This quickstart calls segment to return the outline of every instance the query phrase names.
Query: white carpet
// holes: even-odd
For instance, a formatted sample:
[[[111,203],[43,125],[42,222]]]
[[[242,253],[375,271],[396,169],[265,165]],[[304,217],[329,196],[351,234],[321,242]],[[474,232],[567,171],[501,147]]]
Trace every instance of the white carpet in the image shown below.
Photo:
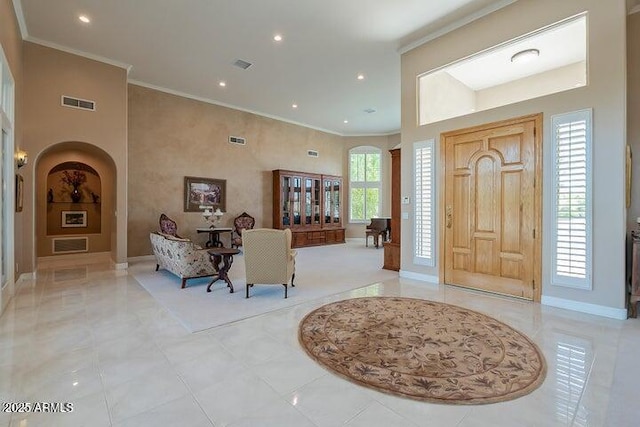
[[[245,298],[245,276],[244,259],[242,254],[235,256],[229,275],[236,291],[231,295],[224,281],[218,281],[213,285],[211,294],[205,291],[210,278],[192,279],[188,280],[186,289],[180,289],[181,279],[165,270],[155,271],[155,261],[135,262],[130,265],[129,272],[152,296],[170,312],[191,332],[195,332],[283,308],[390,279],[397,278],[398,272],[381,269],[383,262],[383,248],[364,247],[364,239],[354,239],[345,244],[297,249],[295,287],[289,287],[288,299],[284,299],[284,287],[280,285],[255,285],[250,291],[250,299]]]

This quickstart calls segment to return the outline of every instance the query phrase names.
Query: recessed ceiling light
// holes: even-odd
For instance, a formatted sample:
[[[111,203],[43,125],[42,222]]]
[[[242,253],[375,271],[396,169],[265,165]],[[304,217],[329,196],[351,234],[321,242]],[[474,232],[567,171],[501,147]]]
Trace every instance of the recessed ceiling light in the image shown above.
[[[363,73],[359,73],[358,75],[357,73],[357,80],[363,80],[365,79],[365,75]]]
[[[295,109],[299,108],[298,107],[298,105],[294,103],[293,105],[292,103],[292,108]]]
[[[537,49],[528,49],[515,53],[511,58],[511,63],[525,63],[535,59],[540,55],[540,51]]]
[[[86,23],[90,23],[91,21],[89,17],[85,15],[79,15],[78,18],[81,22]]]
[[[350,122],[348,120],[344,120],[344,121],[342,122],[346,124]]]
[[[225,81],[221,81],[218,83],[220,87],[226,87],[226,83]]]
[[[279,42],[283,40],[282,35],[278,34],[276,34],[275,36],[274,34],[273,40],[277,42]]]

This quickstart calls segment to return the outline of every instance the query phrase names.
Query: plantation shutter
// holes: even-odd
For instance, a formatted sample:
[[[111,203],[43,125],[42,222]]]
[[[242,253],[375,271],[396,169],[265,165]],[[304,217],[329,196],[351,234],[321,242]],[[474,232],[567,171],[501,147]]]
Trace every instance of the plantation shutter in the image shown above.
[[[424,142],[419,142],[414,144],[414,168],[415,202],[415,244],[414,263],[431,266],[435,265],[434,261],[433,244],[434,239],[433,232],[434,168],[434,140]]]
[[[591,289],[591,145],[591,110],[577,112],[554,116],[552,120],[554,151],[554,201],[553,284],[584,289]]]

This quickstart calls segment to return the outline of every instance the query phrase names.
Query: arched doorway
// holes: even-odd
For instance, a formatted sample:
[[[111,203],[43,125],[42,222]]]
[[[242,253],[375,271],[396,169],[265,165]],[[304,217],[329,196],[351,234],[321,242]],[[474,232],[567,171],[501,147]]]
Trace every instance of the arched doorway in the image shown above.
[[[113,236],[117,235],[115,218],[116,202],[116,166],[111,157],[101,149],[91,144],[80,142],[63,142],[47,148],[38,158],[35,168],[35,253],[37,258],[69,254],[92,253],[113,253],[115,248]]]

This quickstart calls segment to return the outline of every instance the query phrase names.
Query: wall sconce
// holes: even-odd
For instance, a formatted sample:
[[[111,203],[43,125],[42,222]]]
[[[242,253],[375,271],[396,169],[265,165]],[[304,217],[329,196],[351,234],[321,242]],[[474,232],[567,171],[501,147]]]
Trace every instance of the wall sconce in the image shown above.
[[[21,150],[17,152],[16,156],[16,160],[17,168],[20,168],[24,166],[28,163],[28,156],[26,152]]]

